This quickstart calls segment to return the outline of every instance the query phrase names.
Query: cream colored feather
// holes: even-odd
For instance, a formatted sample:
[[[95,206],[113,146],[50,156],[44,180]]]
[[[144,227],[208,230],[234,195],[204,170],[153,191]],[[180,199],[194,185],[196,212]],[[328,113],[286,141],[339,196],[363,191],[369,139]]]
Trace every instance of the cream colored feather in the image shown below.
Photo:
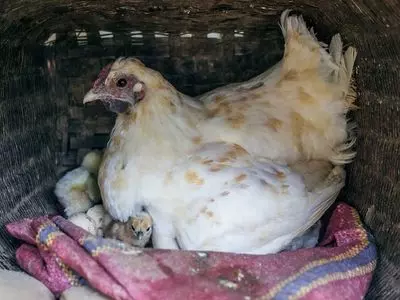
[[[145,206],[153,219],[153,244],[157,248],[212,250],[248,253],[275,253],[289,246],[292,240],[307,232],[331,205],[344,185],[345,175],[342,165],[351,162],[355,154],[351,149],[355,141],[351,133],[352,126],[347,124],[346,115],[354,100],[351,78],[356,52],[350,47],[344,54],[339,34],[334,37],[328,50],[307,28],[301,16],[290,16],[286,10],[282,15],[281,26],[285,41],[284,57],[275,66],[251,80],[222,87],[194,99],[180,93],[157,72],[146,67],[136,59],[118,59],[111,67],[105,80],[101,84],[105,101],[134,101],[114,94],[129,95],[129,91],[115,89],[116,83],[122,75],[131,80],[140,80],[140,85],[133,84],[134,95],[146,95],[118,117],[99,172],[99,183],[105,207],[114,219],[125,221]],[[94,88],[86,96],[84,102],[97,100],[102,95]]]

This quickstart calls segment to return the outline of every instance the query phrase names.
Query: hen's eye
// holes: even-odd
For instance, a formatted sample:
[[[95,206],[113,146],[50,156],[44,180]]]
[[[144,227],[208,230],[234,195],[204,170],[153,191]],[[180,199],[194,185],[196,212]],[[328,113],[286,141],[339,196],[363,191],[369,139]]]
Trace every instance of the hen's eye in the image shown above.
[[[121,88],[126,86],[127,84],[127,80],[123,78],[122,78],[118,80],[116,84],[117,86]]]

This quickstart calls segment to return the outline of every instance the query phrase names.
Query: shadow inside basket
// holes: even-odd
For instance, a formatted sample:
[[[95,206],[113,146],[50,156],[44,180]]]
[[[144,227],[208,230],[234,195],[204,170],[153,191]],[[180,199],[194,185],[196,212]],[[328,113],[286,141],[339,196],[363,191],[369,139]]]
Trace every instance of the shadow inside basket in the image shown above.
[[[56,209],[39,208],[33,215],[18,221],[11,216],[7,226],[8,233],[23,243],[16,251],[16,260],[20,267],[44,283],[54,294],[59,295],[71,286],[88,285],[113,299],[251,299],[317,299],[323,295],[324,299],[334,299],[340,289],[343,299],[357,299],[367,291],[376,263],[376,251],[373,238],[363,225],[355,209],[341,201],[323,218],[321,228],[319,224],[310,228],[310,238],[319,240],[316,247],[297,246],[295,241],[278,254],[258,255],[208,251],[195,251],[152,249],[151,239],[145,248],[129,245],[128,240],[104,238],[88,225],[95,217],[67,220],[75,214],[88,212],[92,207],[66,215],[61,206]],[[178,91],[191,96],[199,95],[230,83],[248,80],[268,69],[282,58],[284,44],[279,24],[244,28],[240,26],[211,30],[173,32],[107,23],[101,28],[68,25],[53,28],[41,38],[40,43],[16,50],[15,60],[22,59],[29,53],[36,53],[25,62],[26,72],[14,80],[15,86],[10,85],[8,97],[17,99],[21,105],[15,110],[27,115],[24,126],[41,132],[38,139],[32,142],[32,165],[49,160],[54,161],[54,167],[37,174],[40,179],[51,177],[46,183],[52,199],[58,201],[52,193],[57,180],[80,167],[85,158],[94,150],[103,151],[107,146],[117,116],[100,105],[83,105],[83,96],[89,91],[101,68],[119,57],[133,56],[140,59],[146,66],[160,72]],[[2,130],[28,137],[33,133],[28,130],[21,131],[17,125]],[[5,104],[5,114],[12,118],[13,109]],[[53,141],[43,151],[40,140]],[[78,195],[87,193],[78,187],[73,191]],[[81,169],[81,176],[91,176],[90,172]],[[131,224],[127,227],[118,227],[124,232],[132,229]],[[39,113],[32,115],[28,114],[33,109]]]

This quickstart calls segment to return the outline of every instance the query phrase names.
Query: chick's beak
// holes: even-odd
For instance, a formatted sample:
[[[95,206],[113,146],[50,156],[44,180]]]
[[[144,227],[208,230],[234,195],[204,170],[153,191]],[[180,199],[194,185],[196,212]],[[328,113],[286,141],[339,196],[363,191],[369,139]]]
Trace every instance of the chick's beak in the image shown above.
[[[138,240],[141,240],[143,237],[143,233],[144,232],[140,231],[136,233],[136,236]]]

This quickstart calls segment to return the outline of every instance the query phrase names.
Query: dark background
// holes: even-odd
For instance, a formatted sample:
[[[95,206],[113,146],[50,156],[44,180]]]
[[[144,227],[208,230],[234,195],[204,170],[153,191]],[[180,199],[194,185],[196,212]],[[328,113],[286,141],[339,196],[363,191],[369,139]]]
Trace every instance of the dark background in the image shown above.
[[[317,1],[306,0],[258,1],[217,1],[213,0],[191,1],[141,1],[137,0],[69,1],[31,0],[7,1],[0,3],[0,224],[0,268],[17,269],[14,258],[16,243],[5,232],[4,225],[12,220],[55,212],[57,207],[52,191],[58,176],[79,163],[85,153],[92,148],[104,148],[115,117],[97,105],[83,109],[82,98],[103,65],[121,55],[136,55],[146,64],[159,71],[179,90],[191,95],[196,95],[221,85],[247,79],[262,72],[281,58],[283,47],[281,34],[278,26],[279,16],[284,9],[291,8],[304,15],[307,23],[314,26],[318,37],[327,43],[335,32],[341,32],[345,43],[356,46],[359,52],[356,73],[359,110],[353,116],[358,124],[357,159],[348,167],[348,183],[340,198],[356,207],[374,234],[380,251],[378,267],[369,295],[370,299],[400,299],[400,150],[400,113],[399,84],[400,30],[400,2],[387,0]]]

